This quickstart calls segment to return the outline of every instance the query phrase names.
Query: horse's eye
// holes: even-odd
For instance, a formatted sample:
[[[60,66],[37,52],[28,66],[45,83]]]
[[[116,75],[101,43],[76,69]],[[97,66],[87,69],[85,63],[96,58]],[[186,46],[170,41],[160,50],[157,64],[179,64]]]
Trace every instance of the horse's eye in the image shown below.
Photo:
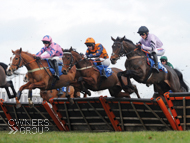
[[[15,58],[15,60],[18,60],[18,58]]]
[[[69,57],[66,59],[70,59],[70,57]]]

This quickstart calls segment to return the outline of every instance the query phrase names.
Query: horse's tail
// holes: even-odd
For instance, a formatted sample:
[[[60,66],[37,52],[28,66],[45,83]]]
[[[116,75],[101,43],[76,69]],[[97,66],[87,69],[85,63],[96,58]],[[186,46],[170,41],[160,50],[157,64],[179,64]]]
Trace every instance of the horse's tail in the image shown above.
[[[189,91],[189,87],[187,85],[184,81],[183,79],[183,75],[178,69],[174,69],[174,70],[177,74],[179,78],[181,87],[182,87],[188,92]]]

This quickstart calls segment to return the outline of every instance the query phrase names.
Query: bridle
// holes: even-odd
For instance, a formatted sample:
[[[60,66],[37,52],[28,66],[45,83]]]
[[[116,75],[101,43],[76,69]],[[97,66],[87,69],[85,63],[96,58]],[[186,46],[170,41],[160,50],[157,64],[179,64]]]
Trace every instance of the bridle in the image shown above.
[[[27,63],[25,62],[24,61],[21,55],[22,54],[16,54],[14,55],[19,55],[19,61],[17,65],[12,63],[11,65],[16,66],[17,69],[21,67],[25,66],[37,60],[35,59]],[[21,63],[22,60],[22,65]]]
[[[120,59],[120,57],[126,56],[132,53],[138,49],[139,48],[136,48],[133,50],[129,52],[126,51],[123,45],[123,41],[121,42],[115,42],[114,40],[114,44],[117,43],[118,43],[122,46],[119,47],[121,48],[118,54],[118,58],[116,58],[116,60]],[[116,55],[115,54],[114,51],[111,55],[112,56]]]
[[[65,54],[69,54],[71,57],[70,63],[69,64],[65,64],[65,65],[69,65],[69,66],[67,69],[63,64],[63,67],[65,67],[67,72],[75,65],[76,65],[84,59],[85,58],[81,58],[78,62],[77,60],[74,64],[73,62],[74,60],[74,58],[71,52],[64,52],[63,55]],[[88,67],[80,68],[75,69],[77,70],[83,70],[94,67],[92,66],[86,66]],[[72,64],[72,63],[73,63],[73,64]]]
[[[71,52],[64,52],[63,55],[68,54],[71,56],[71,59],[69,64],[63,64],[63,67],[67,69],[67,73],[76,63],[75,62],[72,66],[72,64],[74,60],[74,58]],[[70,66],[67,68],[64,66],[66,65]]]

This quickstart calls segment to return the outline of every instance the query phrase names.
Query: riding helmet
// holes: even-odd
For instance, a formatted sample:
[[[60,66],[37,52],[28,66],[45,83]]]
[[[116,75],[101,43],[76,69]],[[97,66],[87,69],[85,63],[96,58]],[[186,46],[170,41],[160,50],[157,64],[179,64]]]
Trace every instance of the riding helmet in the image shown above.
[[[145,33],[149,32],[148,28],[145,26],[141,26],[138,31],[137,33],[142,34],[140,33]]]
[[[45,35],[42,40],[43,43],[43,41],[47,41],[51,43],[52,43],[52,39],[49,35]]]

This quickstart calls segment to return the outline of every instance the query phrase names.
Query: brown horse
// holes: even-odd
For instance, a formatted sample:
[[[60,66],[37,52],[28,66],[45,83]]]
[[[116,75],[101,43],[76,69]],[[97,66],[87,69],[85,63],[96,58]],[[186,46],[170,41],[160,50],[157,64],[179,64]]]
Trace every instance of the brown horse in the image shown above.
[[[49,69],[48,64],[46,60],[40,60],[36,61],[35,57],[31,54],[27,52],[23,52],[21,48],[19,50],[13,51],[12,51],[14,56],[12,60],[11,61],[10,66],[7,71],[8,76],[9,75],[12,75],[14,71],[23,66],[24,66],[27,68],[29,75],[28,73],[29,78],[29,82],[28,82],[19,88],[16,99],[17,103],[17,107],[19,107],[21,106],[19,102],[20,97],[23,90],[25,89],[29,89],[28,98],[29,96],[29,104],[32,105],[32,89],[38,88],[44,90],[48,90],[60,88],[64,86],[68,86],[70,82],[74,80],[76,72],[76,67],[73,67],[67,75],[64,75],[64,74],[60,76],[60,80],[56,81]]]
[[[114,64],[115,64],[118,59],[123,56],[126,56],[127,58],[125,62],[125,65],[126,71],[125,71],[118,73],[118,78],[119,78],[122,85],[124,87],[123,82],[122,84],[121,76],[124,76],[128,78],[126,79],[134,78],[137,82],[141,83],[150,84],[154,84],[154,91],[159,93],[161,95],[170,90],[174,92],[179,92],[188,91],[188,87],[183,80],[183,77],[181,72],[176,69],[174,70],[166,65],[165,68],[167,69],[168,73],[163,72],[165,71],[161,71],[158,73],[152,72],[151,68],[147,63],[147,57],[143,51],[139,48],[135,46],[131,40],[125,39],[125,36],[122,38],[117,37],[115,40],[112,36],[111,38],[114,42],[112,46],[112,55],[110,59],[113,65]],[[128,80],[128,84],[131,85],[130,80]]]
[[[14,98],[16,97],[16,93],[12,82],[10,79],[10,81],[6,81],[6,70],[8,66],[6,64],[2,63],[0,63],[0,88],[5,88],[6,91],[9,98],[9,99]],[[9,90],[9,87],[12,89],[13,94],[12,96]]]
[[[111,95],[111,96],[120,97],[130,97],[129,95],[135,91],[136,95],[137,93],[138,98],[140,98],[138,91],[135,85],[133,85],[134,89],[135,90],[127,89],[122,89],[126,92],[121,92],[122,88],[119,81],[117,77],[117,73],[120,72],[122,72],[123,71],[117,68],[111,68],[113,72],[111,76],[110,75],[107,79],[103,79],[100,75],[99,71],[97,70],[93,64],[93,61],[88,59],[83,58],[80,54],[71,48],[68,50],[64,50],[63,59],[64,66],[66,69],[70,69],[73,65],[76,65],[77,70],[76,77],[75,76],[76,81],[75,84],[73,86],[75,87],[80,87],[80,85],[77,81],[83,81],[82,88],[85,92],[86,90],[85,88],[89,89],[93,91],[98,91],[108,89]],[[124,79],[124,84],[127,85],[127,79],[126,77],[122,77],[123,81]],[[76,90],[78,88],[75,88],[75,89]]]

